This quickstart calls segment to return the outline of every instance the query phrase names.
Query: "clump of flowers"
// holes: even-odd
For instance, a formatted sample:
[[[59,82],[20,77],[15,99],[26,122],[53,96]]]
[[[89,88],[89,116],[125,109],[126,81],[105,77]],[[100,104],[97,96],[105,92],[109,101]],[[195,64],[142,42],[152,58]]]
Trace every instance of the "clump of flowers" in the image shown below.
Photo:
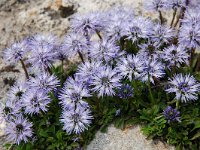
[[[105,131],[105,129],[110,123],[114,123],[116,127],[124,128],[135,123],[142,123],[144,133],[153,138],[161,138],[167,140],[168,144],[173,144],[183,149],[199,149],[199,131],[200,103],[199,99],[200,85],[200,54],[196,53],[200,46],[200,22],[199,8],[187,0],[174,0],[172,1],[160,0],[145,1],[145,7],[150,11],[158,12],[160,18],[156,21],[140,16],[136,16],[132,10],[128,8],[114,8],[108,11],[94,13],[82,15],[78,14],[72,17],[70,31],[60,43],[57,37],[51,34],[37,34],[22,41],[16,43],[5,49],[3,57],[5,61],[11,64],[16,64],[20,62],[25,73],[25,77],[19,80],[12,86],[8,92],[6,101],[0,107],[0,116],[6,121],[6,127],[5,132],[7,136],[7,141],[12,144],[13,148],[30,149],[72,149],[83,148],[92,140],[95,132],[99,129]],[[173,15],[169,25],[164,17],[162,11],[173,10]],[[69,63],[69,59],[74,57],[79,58],[76,64]],[[68,60],[68,69],[65,69],[65,65]]]

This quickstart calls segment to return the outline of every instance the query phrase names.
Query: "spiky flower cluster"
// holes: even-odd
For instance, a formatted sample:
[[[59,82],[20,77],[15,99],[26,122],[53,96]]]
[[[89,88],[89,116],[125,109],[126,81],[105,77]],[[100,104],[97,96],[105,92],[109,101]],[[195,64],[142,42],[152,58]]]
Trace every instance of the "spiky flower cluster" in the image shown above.
[[[47,113],[53,100],[50,95],[58,98],[59,103],[62,107],[62,112],[60,117],[60,121],[65,131],[69,134],[80,134],[90,126],[93,118],[92,113],[88,100],[92,97],[98,100],[105,97],[119,97],[121,100],[135,98],[133,92],[138,91],[136,82],[143,85],[141,89],[150,95],[152,103],[154,99],[151,90],[151,86],[158,86],[167,85],[166,90],[167,94],[173,93],[177,101],[187,102],[193,100],[197,100],[200,89],[200,85],[193,75],[187,74],[182,74],[179,68],[193,64],[193,56],[196,48],[200,48],[200,16],[197,8],[186,7],[188,4],[183,0],[175,0],[171,1],[159,0],[152,0],[146,2],[148,9],[154,10],[159,12],[161,21],[157,23],[148,18],[135,16],[133,12],[129,9],[123,8],[117,8],[104,12],[99,12],[83,15],[75,15],[72,19],[72,26],[69,33],[65,37],[63,42],[59,43],[58,38],[53,35],[43,35],[37,34],[21,42],[14,44],[4,52],[4,59],[11,63],[16,63],[20,61],[26,74],[26,80],[22,82],[18,82],[10,89],[6,103],[1,108],[1,113],[4,117],[7,123],[7,127],[6,131],[9,141],[19,144],[22,142],[27,142],[33,135],[32,125],[25,116],[30,117]],[[62,61],[62,66],[65,58],[74,58],[77,54],[82,62],[78,65],[77,70],[72,76],[65,76],[65,72],[62,67],[61,73],[66,81],[60,80],[60,72],[56,74],[56,65],[54,62]],[[170,26],[163,22],[161,11],[170,9],[171,8],[175,10],[185,8],[185,12],[181,21],[179,31],[175,30],[174,19]],[[172,121],[179,120],[179,111],[167,106],[163,113],[167,120]],[[116,115],[120,113],[120,109],[117,110]],[[197,63],[196,68],[200,67]],[[165,82],[168,77],[168,82]]]

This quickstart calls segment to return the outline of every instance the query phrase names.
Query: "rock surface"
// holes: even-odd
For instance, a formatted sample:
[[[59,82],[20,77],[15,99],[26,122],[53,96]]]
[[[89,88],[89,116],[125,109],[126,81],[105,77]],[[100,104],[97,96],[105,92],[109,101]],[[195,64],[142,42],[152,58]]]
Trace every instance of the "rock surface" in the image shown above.
[[[104,10],[108,9],[113,6],[128,6],[133,8],[137,15],[143,13],[142,6],[142,0],[0,0],[0,56],[0,102],[4,101],[6,97],[6,93],[9,88],[13,83],[23,72],[20,65],[14,67],[4,63],[2,59],[2,52],[4,48],[10,45],[16,41],[18,41],[28,36],[38,33],[51,33],[61,37],[66,34],[69,28],[69,21],[71,16],[75,13],[81,13],[81,14],[99,10]],[[142,135],[138,126],[128,130],[122,131],[112,126],[108,128],[108,133],[102,134],[104,133],[97,132],[96,137],[87,148],[89,150],[142,150],[140,149],[149,150],[160,150],[173,149],[172,147],[168,147],[161,142],[159,142],[156,145],[151,141],[146,140],[144,135]],[[2,145],[5,141],[2,135],[4,135],[3,128],[6,124],[2,123],[0,125],[0,132],[1,140],[0,145]],[[153,15],[151,14],[143,14],[146,15]],[[4,149],[1,146],[0,149]]]

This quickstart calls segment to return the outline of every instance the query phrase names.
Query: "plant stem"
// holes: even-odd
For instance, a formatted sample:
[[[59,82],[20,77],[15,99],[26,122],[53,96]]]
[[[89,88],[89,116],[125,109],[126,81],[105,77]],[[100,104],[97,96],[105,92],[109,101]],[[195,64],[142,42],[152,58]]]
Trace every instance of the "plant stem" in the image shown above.
[[[64,72],[64,59],[62,59],[61,62],[62,70],[60,71]]]
[[[29,79],[28,71],[27,70],[23,60],[20,59],[21,64],[23,69],[25,73],[26,79]]]
[[[96,34],[97,34],[100,40],[102,40],[102,38],[99,31],[96,30]]]
[[[162,13],[159,9],[159,16],[161,24],[163,24],[163,18]]]
[[[179,109],[180,100],[177,100],[176,103],[176,109]]]
[[[192,69],[193,59],[195,51],[195,49],[193,48],[191,49],[190,58],[190,66]]]
[[[82,53],[79,51],[78,50],[79,57],[80,57],[82,62],[85,63],[84,60]]]
[[[170,25],[172,27],[174,22],[177,11],[177,9],[175,8],[173,13],[173,17]]]

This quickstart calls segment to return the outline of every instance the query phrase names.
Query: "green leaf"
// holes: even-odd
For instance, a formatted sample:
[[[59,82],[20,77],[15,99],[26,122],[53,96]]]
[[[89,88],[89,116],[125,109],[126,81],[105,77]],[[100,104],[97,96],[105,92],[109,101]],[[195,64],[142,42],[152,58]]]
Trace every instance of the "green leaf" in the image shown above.
[[[194,140],[200,137],[200,131],[196,133],[191,139],[192,140]]]
[[[40,136],[45,137],[45,138],[49,136],[48,133],[43,130],[40,130],[39,133]]]
[[[57,137],[59,141],[62,141],[62,131],[58,131],[56,134],[56,138]]]

